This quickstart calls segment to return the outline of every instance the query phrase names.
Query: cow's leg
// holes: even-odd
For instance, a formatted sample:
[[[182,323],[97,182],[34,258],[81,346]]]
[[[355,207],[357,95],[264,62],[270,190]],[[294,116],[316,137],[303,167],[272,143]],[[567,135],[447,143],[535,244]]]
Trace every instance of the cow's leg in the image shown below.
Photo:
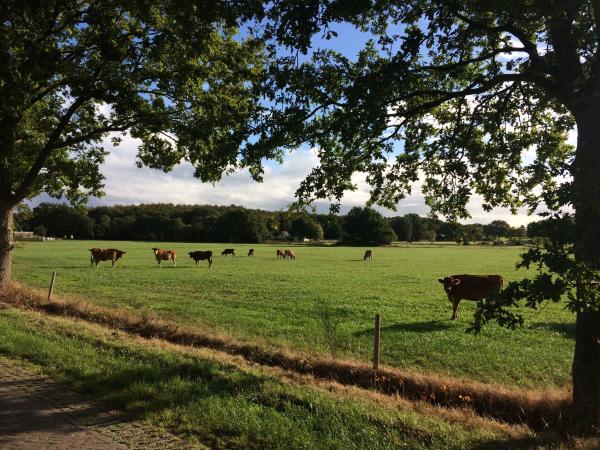
[[[457,316],[457,311],[459,303],[460,300],[458,299],[456,300],[452,300],[453,312],[451,320],[455,320]]]

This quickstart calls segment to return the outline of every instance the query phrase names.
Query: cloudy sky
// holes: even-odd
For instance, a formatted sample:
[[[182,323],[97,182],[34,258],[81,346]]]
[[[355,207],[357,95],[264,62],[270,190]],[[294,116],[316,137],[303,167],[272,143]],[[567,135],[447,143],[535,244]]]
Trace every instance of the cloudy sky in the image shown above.
[[[282,166],[270,162],[266,167],[263,184],[254,182],[246,170],[228,176],[215,185],[202,183],[193,177],[193,170],[190,164],[183,164],[170,173],[146,168],[136,168],[135,161],[138,142],[127,136],[120,145],[114,149],[108,137],[103,144],[111,152],[101,170],[106,179],[104,197],[91,199],[90,206],[103,205],[150,203],[163,202],[178,204],[207,204],[228,205],[233,204],[268,210],[283,210],[294,200],[294,193],[301,181],[319,161],[309,150],[298,150],[287,155]],[[316,36],[313,42],[313,49],[320,47],[332,48],[351,58],[362,48],[369,36],[359,32],[348,24],[336,24],[334,28],[339,37],[329,40]],[[474,196],[469,205],[470,218],[465,223],[487,223],[497,219],[505,220],[513,226],[521,226],[540,217],[527,215],[525,209],[513,216],[508,209],[498,208],[488,213],[483,210],[481,199]],[[396,212],[377,207],[382,214],[387,216],[411,213],[426,215],[429,211],[417,186],[411,195],[399,203]],[[364,206],[369,196],[369,189],[362,176],[357,175],[354,180],[358,187],[357,191],[347,192],[342,202],[341,212],[345,214],[352,206]],[[323,202],[316,204],[318,212],[328,212],[329,204]],[[35,205],[43,201],[57,201],[43,195],[30,202]],[[573,144],[577,136],[573,132],[570,140]]]
[[[283,210],[294,200],[294,193],[301,181],[319,161],[310,150],[297,150],[287,155],[282,165],[269,163],[266,168],[263,183],[254,183],[245,169],[224,178],[214,185],[203,183],[193,177],[193,170],[190,164],[182,164],[169,173],[147,168],[138,168],[135,164],[138,141],[127,136],[118,147],[113,147],[108,137],[104,142],[105,147],[111,151],[101,170],[105,178],[105,197],[91,199],[89,206],[124,204],[155,203],[237,205],[268,210]],[[508,209],[497,208],[489,213],[482,210],[480,198],[474,197],[468,207],[472,218],[464,222],[488,223],[497,219],[505,220],[514,226],[519,226],[539,218],[536,216],[528,216],[524,210],[517,215],[512,215]],[[397,212],[381,208],[377,208],[386,216],[414,213],[426,216],[428,209],[417,187],[410,196],[399,203]],[[363,206],[368,199],[368,186],[358,174],[355,179],[358,191],[347,192],[342,202],[342,214],[354,206]],[[319,212],[328,212],[329,203],[323,202],[316,205]],[[41,196],[33,200],[33,205],[50,199],[46,196]]]

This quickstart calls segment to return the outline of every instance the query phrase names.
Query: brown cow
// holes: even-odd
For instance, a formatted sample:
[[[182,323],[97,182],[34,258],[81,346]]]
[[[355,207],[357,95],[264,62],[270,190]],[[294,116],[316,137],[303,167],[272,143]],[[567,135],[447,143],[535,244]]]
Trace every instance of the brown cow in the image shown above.
[[[254,249],[249,249],[248,254],[247,256],[249,257],[253,257],[254,255]]]
[[[152,248],[153,251],[158,264],[158,267],[160,267],[161,261],[164,260],[172,260],[175,266],[176,266],[176,251],[174,250],[164,250],[154,247],[156,248]]]
[[[366,250],[364,255],[363,260],[372,260],[373,256],[373,254],[372,250]]]
[[[88,250],[91,252],[91,265],[94,266],[94,264],[98,267],[99,262],[108,260],[112,261],[112,268],[114,268],[117,260],[121,258],[126,252],[120,250],[114,249],[107,249],[93,248]]]
[[[296,255],[294,251],[286,249],[285,252],[284,258],[290,257],[288,258],[296,260]]]
[[[196,266],[199,266],[199,262],[203,260],[208,260],[208,266],[209,268],[212,264],[213,260],[212,255],[213,255],[212,251],[194,251],[188,253],[190,257],[190,258],[194,259]]]
[[[225,249],[224,250],[222,253],[222,256],[226,256],[230,254],[233,256],[235,256],[235,249],[229,248]]]
[[[281,249],[277,249],[276,252],[277,259],[281,258],[285,259],[285,251]]]
[[[497,296],[500,292],[503,285],[503,278],[499,275],[469,275],[464,274],[460,275],[453,275],[437,280],[442,283],[453,308],[453,312],[451,320],[455,320],[457,316],[457,309],[461,299],[477,301]]]

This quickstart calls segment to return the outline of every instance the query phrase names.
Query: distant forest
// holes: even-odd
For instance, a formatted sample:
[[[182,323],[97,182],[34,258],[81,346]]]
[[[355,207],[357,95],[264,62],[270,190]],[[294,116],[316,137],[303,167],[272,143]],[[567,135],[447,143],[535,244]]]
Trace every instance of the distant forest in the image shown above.
[[[22,203],[17,209],[15,216],[16,230],[34,231],[37,235],[51,237],[71,237],[82,239],[205,242],[254,243],[273,240],[333,240],[349,244],[384,244],[394,241],[454,241],[466,244],[484,241],[504,241],[518,243],[524,238],[545,236],[544,221],[531,223],[528,227],[513,228],[505,221],[497,220],[487,224],[462,224],[443,221],[414,214],[385,218],[374,209],[354,207],[345,215],[311,214],[298,214],[280,211],[266,211],[233,206],[153,204],[95,207],[84,210],[61,204],[43,203],[32,209]]]

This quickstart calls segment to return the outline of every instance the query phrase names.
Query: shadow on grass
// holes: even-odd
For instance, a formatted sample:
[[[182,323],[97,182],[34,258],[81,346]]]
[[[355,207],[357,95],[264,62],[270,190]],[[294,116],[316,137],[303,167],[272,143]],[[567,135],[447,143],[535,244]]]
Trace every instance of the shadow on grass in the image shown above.
[[[557,333],[564,334],[566,338],[575,339],[576,328],[575,323],[553,322],[538,322],[530,324],[530,328],[535,329],[540,329],[557,332]]]
[[[436,321],[417,322],[407,323],[399,323],[381,327],[381,332],[389,332],[404,331],[420,333],[428,332],[432,332],[450,329],[454,327],[447,321],[442,321],[438,320]],[[356,336],[373,335],[373,327],[365,330],[356,332],[352,335]]]

